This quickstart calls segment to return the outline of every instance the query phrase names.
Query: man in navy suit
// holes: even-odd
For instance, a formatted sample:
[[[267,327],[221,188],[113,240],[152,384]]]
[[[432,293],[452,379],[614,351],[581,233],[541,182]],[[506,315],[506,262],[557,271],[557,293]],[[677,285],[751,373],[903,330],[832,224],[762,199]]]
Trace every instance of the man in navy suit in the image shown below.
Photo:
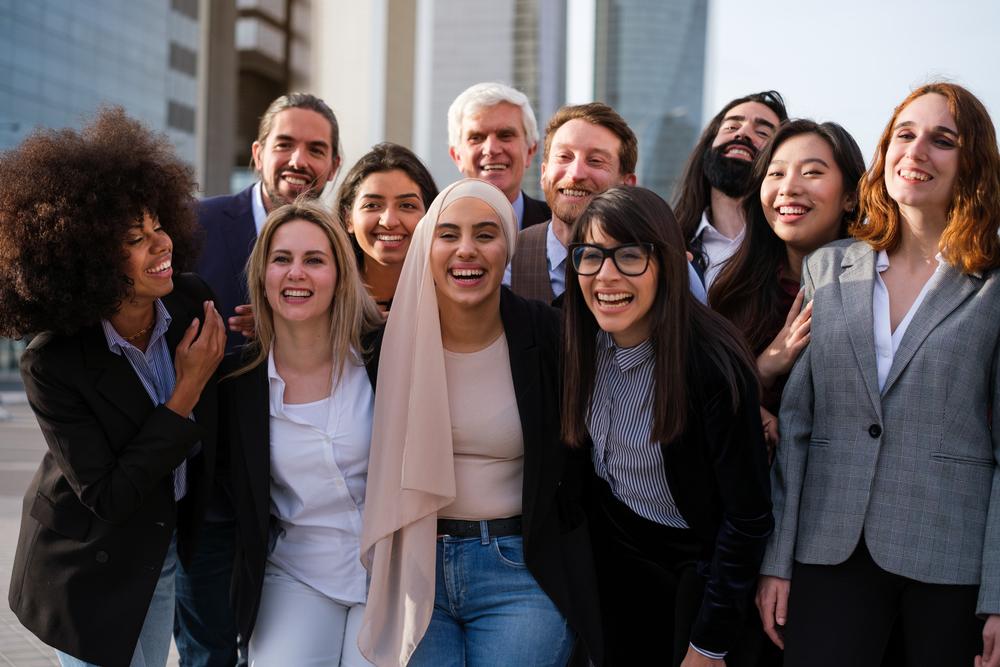
[[[464,177],[481,179],[491,183],[503,192],[514,207],[520,229],[545,222],[552,216],[545,202],[531,198],[522,192],[521,185],[524,174],[537,150],[539,135],[536,119],[529,101],[524,93],[500,83],[478,83],[468,88],[456,97],[448,110],[449,154]]]
[[[208,282],[216,296],[216,307],[229,322],[227,352],[244,342],[243,331],[252,326],[244,268],[256,238],[271,210],[302,195],[318,197],[327,183],[333,180],[340,164],[338,121],[329,106],[317,97],[304,93],[291,93],[275,99],[261,117],[257,139],[252,146],[253,163],[260,180],[239,193],[208,198],[199,203],[198,219],[205,232],[205,243],[196,271]],[[208,508],[198,550],[187,568],[178,567],[176,586],[175,639],[182,663],[187,667],[230,667],[237,662],[237,634],[235,620],[229,604],[229,591],[235,539],[235,525],[230,501],[216,483],[214,496]]]

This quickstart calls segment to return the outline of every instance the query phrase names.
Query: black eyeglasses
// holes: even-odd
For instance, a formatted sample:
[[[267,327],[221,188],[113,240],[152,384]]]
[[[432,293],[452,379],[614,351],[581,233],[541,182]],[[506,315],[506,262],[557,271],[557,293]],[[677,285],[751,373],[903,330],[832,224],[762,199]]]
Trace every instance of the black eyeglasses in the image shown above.
[[[594,244],[579,243],[569,245],[573,267],[578,275],[589,276],[597,274],[601,269],[606,259],[610,257],[620,273],[627,276],[640,276],[647,270],[654,247],[652,243],[637,243],[623,244],[608,249]]]

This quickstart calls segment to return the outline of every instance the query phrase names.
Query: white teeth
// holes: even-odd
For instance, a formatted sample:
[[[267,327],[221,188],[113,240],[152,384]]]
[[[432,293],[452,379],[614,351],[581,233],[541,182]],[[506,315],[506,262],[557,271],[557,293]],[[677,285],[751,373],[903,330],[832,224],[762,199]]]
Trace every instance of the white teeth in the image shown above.
[[[726,156],[744,156],[748,160],[752,160],[753,156],[748,150],[740,148],[733,148],[726,152]]]
[[[928,181],[931,177],[927,174],[922,172],[904,169],[900,170],[900,175],[904,178],[911,180]]]
[[[561,191],[564,195],[572,197],[587,197],[590,193],[584,190],[570,189],[562,189]]]
[[[485,165],[480,168],[484,171],[496,171],[505,170],[508,168],[507,165],[499,164],[488,164],[490,165]]]
[[[598,301],[610,304],[617,304],[626,301],[630,301],[633,297],[630,293],[615,293],[611,294],[601,293],[596,294]]]
[[[808,212],[808,208],[797,206],[782,206],[778,208],[779,214],[786,215],[803,215]]]
[[[300,176],[289,174],[285,174],[283,177],[286,181],[294,185],[305,185],[309,182],[307,178]]]
[[[376,240],[384,242],[398,242],[403,240],[403,235],[396,235],[376,234]]]
[[[171,267],[171,260],[166,260],[155,267],[146,270],[146,273],[157,273],[165,271]]]
[[[485,272],[480,269],[452,269],[451,272],[453,276],[461,278],[477,278],[482,276]]]
[[[311,291],[307,290],[293,289],[287,289],[282,292],[283,296],[290,297],[307,297],[311,295]]]

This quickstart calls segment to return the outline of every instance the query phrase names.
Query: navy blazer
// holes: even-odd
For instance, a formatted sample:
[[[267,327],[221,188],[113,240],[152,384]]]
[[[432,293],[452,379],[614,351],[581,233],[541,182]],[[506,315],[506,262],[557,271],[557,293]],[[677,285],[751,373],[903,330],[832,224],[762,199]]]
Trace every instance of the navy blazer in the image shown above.
[[[520,229],[524,229],[528,227],[546,222],[551,218],[551,212],[546,202],[532,198],[522,191],[524,206]]]
[[[175,526],[179,556],[184,563],[190,560],[211,486],[215,457],[217,407],[214,378],[204,388],[190,421],[162,405],[154,405],[127,359],[110,351],[100,323],[69,336],[45,333],[36,337],[22,355],[21,372],[27,394],[48,448],[25,494],[8,602],[22,624],[47,644],[86,661],[111,667],[129,665]],[[190,273],[174,276],[174,291],[162,299],[172,319],[165,337],[171,356],[193,317],[204,318],[202,301],[213,298],[204,283]],[[179,503],[175,501],[172,471],[187,457],[187,494]],[[192,455],[194,445],[200,441],[201,449]]]
[[[216,296],[216,307],[225,321],[235,314],[235,306],[249,303],[245,271],[246,264],[256,239],[256,227],[253,216],[252,201],[254,185],[234,195],[224,195],[203,199],[198,206],[198,221],[205,233],[204,244],[197,266],[196,271],[210,286]],[[246,341],[240,333],[227,331],[226,351],[230,352]]]

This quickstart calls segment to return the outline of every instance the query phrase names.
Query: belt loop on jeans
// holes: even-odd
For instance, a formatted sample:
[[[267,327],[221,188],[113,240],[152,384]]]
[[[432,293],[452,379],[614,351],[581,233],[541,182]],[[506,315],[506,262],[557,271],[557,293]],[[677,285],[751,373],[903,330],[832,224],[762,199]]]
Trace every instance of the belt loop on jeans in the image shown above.
[[[479,520],[480,532],[480,537],[481,545],[485,546],[490,543],[490,535],[488,521],[486,520]]]

